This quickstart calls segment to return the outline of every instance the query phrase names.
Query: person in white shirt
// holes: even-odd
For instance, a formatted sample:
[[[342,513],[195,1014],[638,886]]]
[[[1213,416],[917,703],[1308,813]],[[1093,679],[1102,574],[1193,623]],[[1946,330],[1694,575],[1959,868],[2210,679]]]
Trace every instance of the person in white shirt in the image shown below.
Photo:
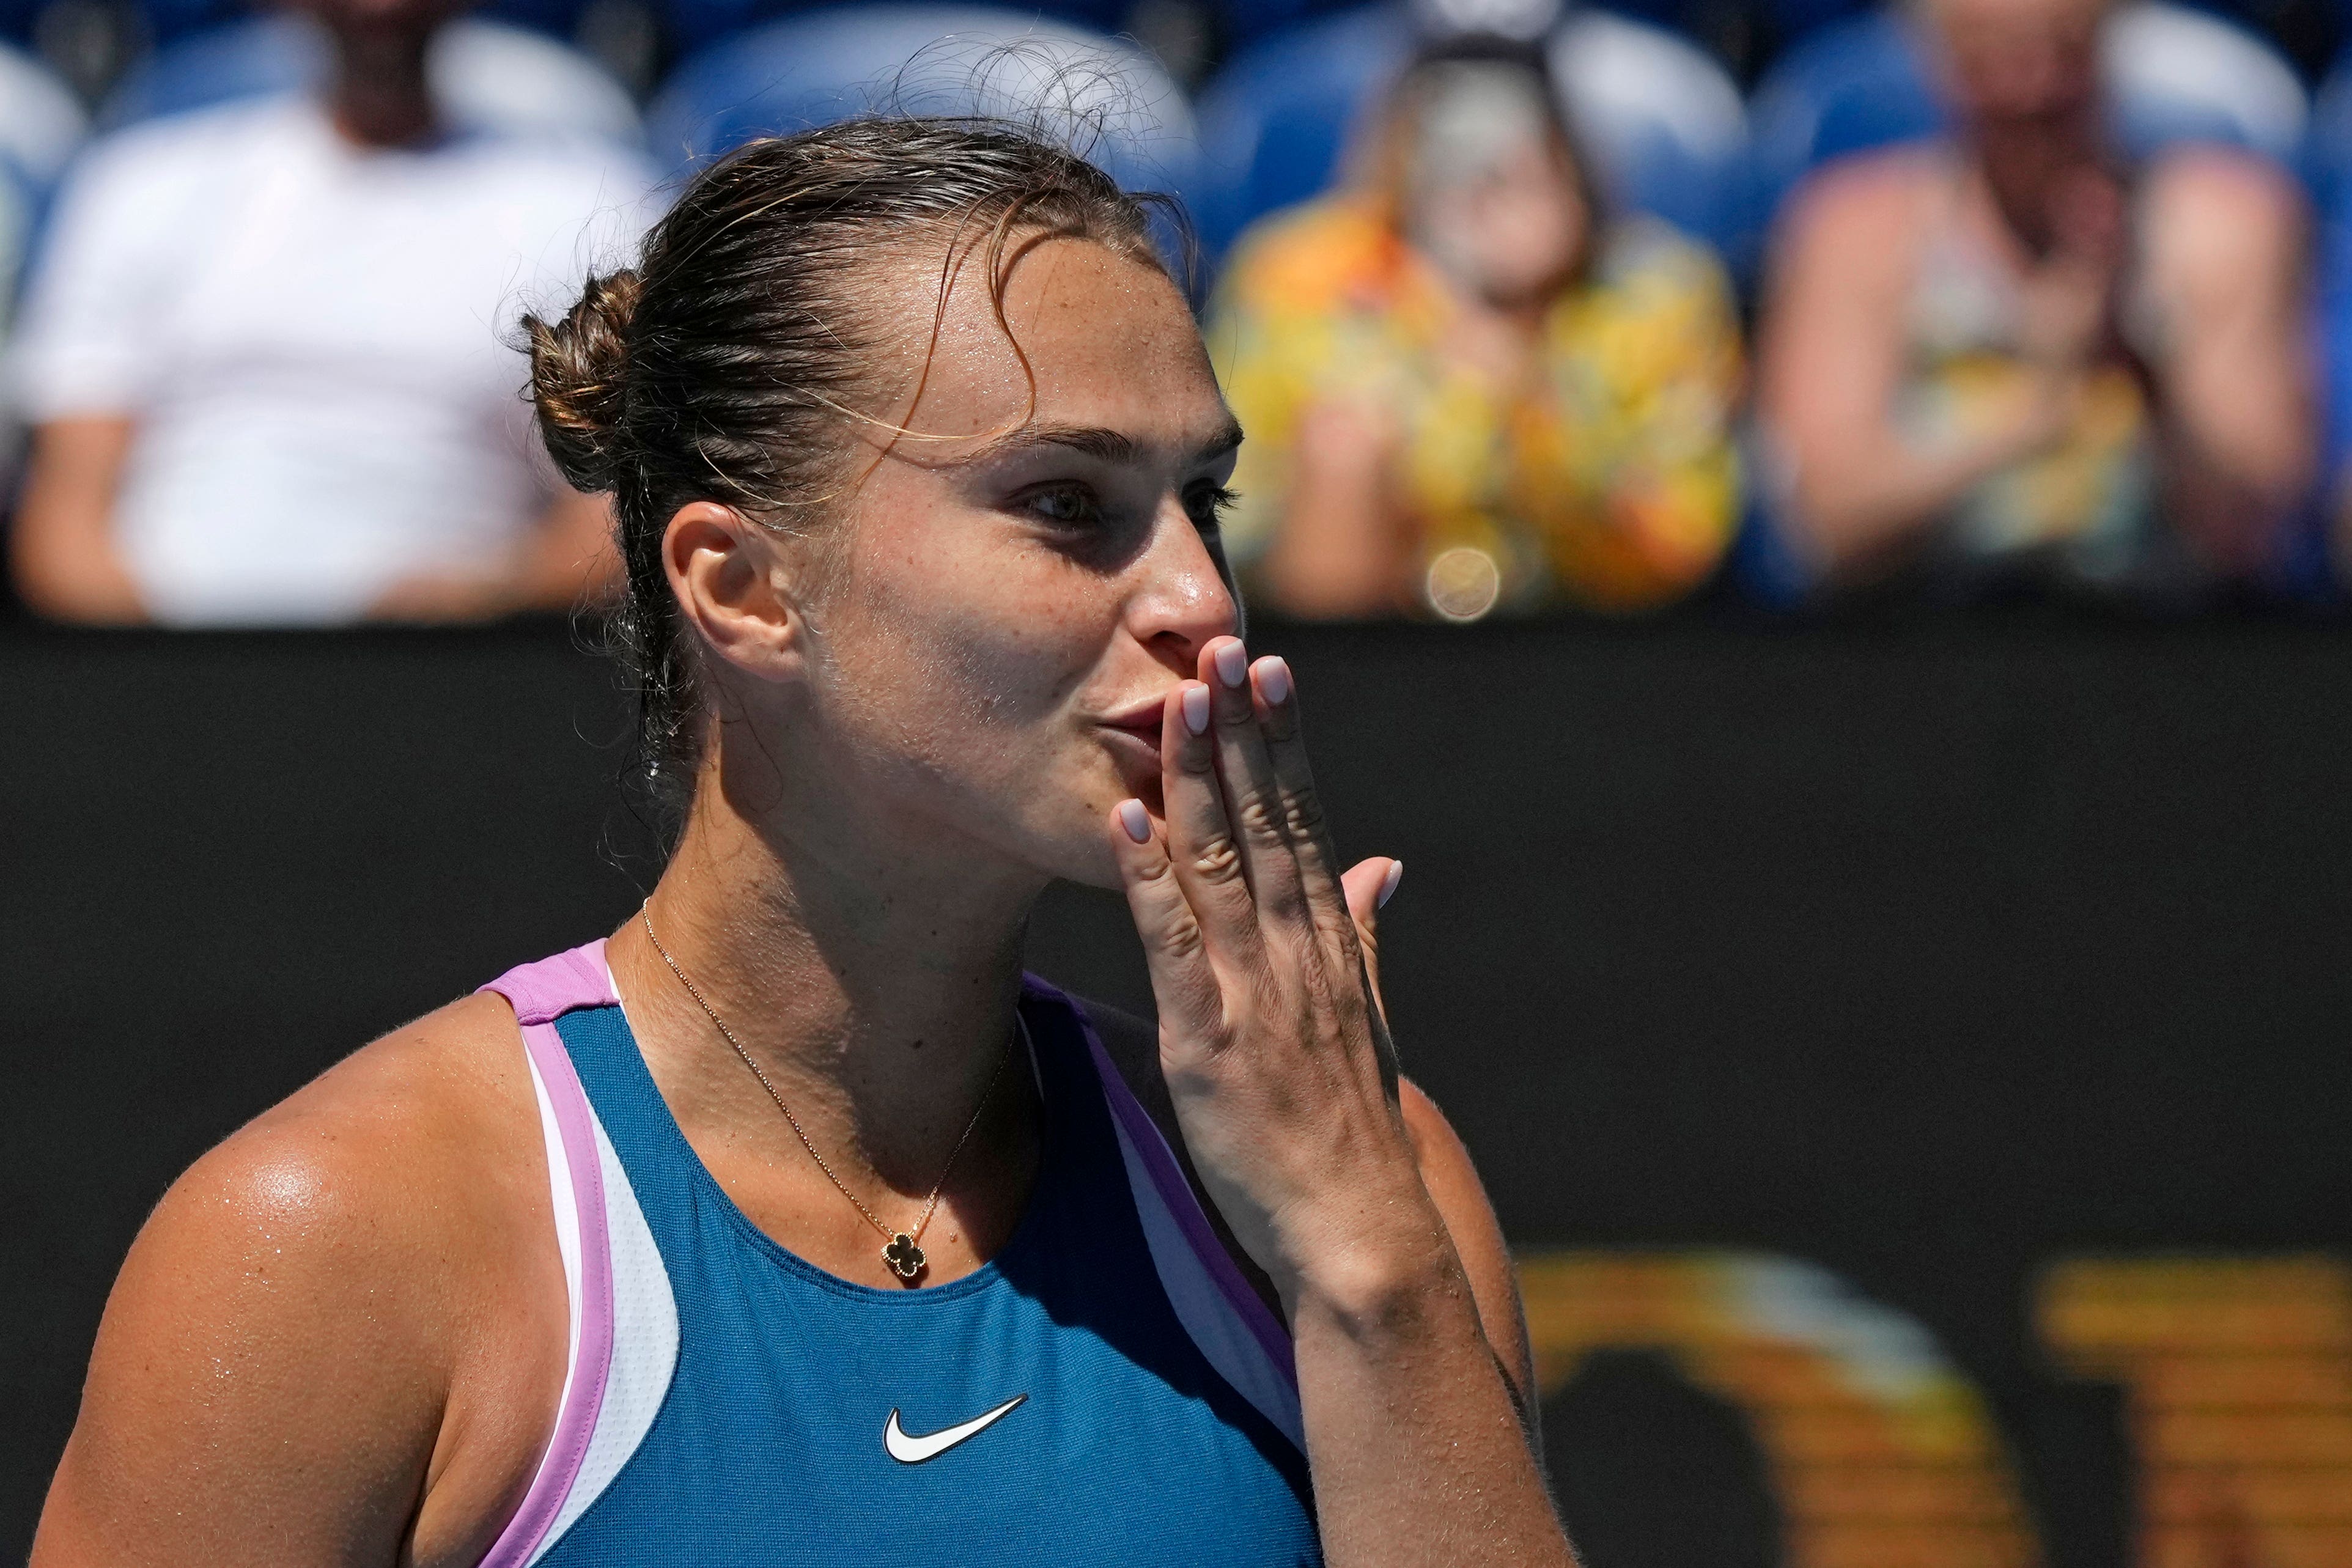
[[[196,626],[330,624],[370,619],[462,620],[572,604],[610,582],[614,568],[605,506],[563,487],[534,444],[511,323],[635,246],[654,182],[637,154],[593,139],[492,134],[436,102],[426,78],[426,47],[455,11],[450,0],[310,0],[335,47],[324,93],[240,102],[135,126],[94,147],[70,176],[8,352],[8,387],[35,436],[12,541],[16,588],[30,609],[60,621]]]

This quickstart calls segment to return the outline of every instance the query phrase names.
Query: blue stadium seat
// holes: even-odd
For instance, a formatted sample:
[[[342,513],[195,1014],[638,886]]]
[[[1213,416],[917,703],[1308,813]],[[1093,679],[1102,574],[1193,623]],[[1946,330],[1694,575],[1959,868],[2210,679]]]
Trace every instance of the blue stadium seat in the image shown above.
[[[45,65],[16,47],[0,42],[0,324],[8,320],[23,276],[23,263],[37,246],[59,178],[73,153],[88,136],[89,121],[73,92]]]
[[[1948,123],[1925,63],[1925,51],[1906,20],[1891,9],[1871,11],[1821,29],[1785,54],[1758,86],[1751,99],[1750,212],[1744,228],[1751,242],[1762,233],[1773,211],[1809,171],[1835,158],[1939,134]]]
[[[1081,149],[1131,188],[1184,191],[1193,178],[1198,153],[1192,114],[1181,92],[1155,61],[1130,44],[1020,12],[962,5],[875,5],[841,7],[790,18],[723,41],[682,65],[648,110],[648,134],[656,160],[696,163],[761,135],[791,132],[878,108],[941,114],[1003,114],[1027,120],[1039,110],[1049,132],[1065,110],[1073,130],[1098,120],[1101,139]]]
[[[1344,147],[1367,103],[1404,62],[1412,46],[1411,27],[1402,8],[1380,4],[1355,9],[1279,32],[1236,56],[1207,84],[1199,99],[1203,179],[1192,207],[1203,244],[1212,256],[1221,256],[1249,223],[1265,214],[1312,197],[1331,183]]]
[[[2347,592],[2333,543],[2337,506],[2352,492],[2352,225],[2340,212],[2322,216],[2315,250],[2316,285],[2310,345],[2320,371],[2317,396],[2321,442],[2318,476],[2299,521],[2264,585],[2288,601],[2341,606]]]
[[[511,133],[590,135],[633,144],[640,138],[636,112],[625,90],[587,57],[537,32],[469,16],[450,25],[435,41],[427,67],[436,93],[462,124]],[[108,127],[257,96],[306,90],[321,80],[328,67],[327,40],[313,26],[295,16],[275,16],[231,23],[161,49],[126,76],[101,109],[100,122]]]
[[[1753,12],[1764,43],[1775,57],[1832,24],[1842,22],[1871,8],[1872,0],[1759,0]]]
[[[2109,21],[2105,44],[2106,64],[2114,84],[2117,141],[2129,152],[2145,153],[2174,141],[2208,141],[2235,145],[2285,162],[2297,155],[2308,126],[2310,99],[2293,67],[2275,47],[2245,26],[2187,5],[2140,0],[2121,7]]]
[[[760,25],[835,8],[840,0],[656,0],[671,45],[683,55],[695,55],[727,38]],[[1114,35],[1126,28],[1133,0],[1034,0],[1000,8],[1030,20],[1041,20]]]
[[[166,47],[196,34],[270,13],[268,0],[135,0],[152,43]],[[565,40],[572,37],[588,0],[488,0],[471,14],[483,18],[529,27]],[[47,0],[0,0],[0,25],[4,25],[8,7],[22,5],[37,11]]]
[[[1358,7],[1363,0],[1211,0],[1229,57],[1259,41],[1304,23],[1318,21]],[[1732,5],[1720,0],[1612,0],[1612,8],[1625,16],[1695,37],[1718,27]],[[1769,0],[1782,5],[1819,4],[1851,10],[1869,0]],[[1753,0],[1732,0],[1743,8]]]
[[[1720,249],[1728,245],[1744,205],[1748,131],[1744,105],[1733,81],[1714,59],[1675,34],[1594,7],[1570,14],[1548,44],[1550,61],[1578,128],[1614,202],[1659,217]]]
[[[1213,0],[1215,16],[1230,53],[1236,53],[1259,40],[1307,22],[1317,20],[1350,8],[1357,0]]]
[[[137,9],[145,25],[150,41],[158,47],[168,47],[194,36],[251,17],[257,8],[247,0],[138,0]]]
[[[490,0],[472,13],[476,16],[536,31],[567,41],[577,36],[582,15],[588,7],[588,0]]]
[[[229,22],[167,44],[127,72],[100,108],[100,122],[108,128],[248,98],[302,90],[323,78],[327,66],[325,43],[310,27],[287,16]]]
[[[70,89],[46,65],[19,48],[0,43],[0,155],[16,179],[36,193],[47,190],[89,132],[89,120]]]
[[[1597,9],[1572,12],[1549,43],[1550,59],[1579,128],[1616,201],[1669,220],[1703,239],[1720,243],[1738,212],[1745,160],[1745,115],[1736,89],[1714,60],[1675,34]],[[1246,50],[1218,75],[1201,98],[1204,187],[1195,210],[1210,253],[1218,255],[1257,216],[1315,195],[1331,183],[1348,135],[1409,55],[1413,35],[1402,7],[1378,4],[1297,26]]]
[[[2318,87],[2305,140],[2303,166],[2320,212],[2332,220],[2352,214],[2352,49],[2347,49]]]

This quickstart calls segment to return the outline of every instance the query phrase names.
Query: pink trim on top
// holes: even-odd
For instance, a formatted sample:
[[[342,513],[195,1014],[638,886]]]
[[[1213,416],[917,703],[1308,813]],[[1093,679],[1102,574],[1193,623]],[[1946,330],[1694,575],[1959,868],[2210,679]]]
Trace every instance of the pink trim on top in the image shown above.
[[[526,1049],[549,1097],[576,1201],[579,1222],[582,1301],[580,1342],[570,1369],[569,1389],[537,1473],[521,1504],[481,1562],[481,1568],[523,1568],[558,1516],[584,1460],[604,1399],[614,1349],[614,1320],[611,1255],[594,1118],[573,1065],[553,1020],[572,1009],[616,1004],[601,940],[512,970],[482,988],[504,996],[514,1008]]]
[[[1033,989],[1066,1006],[1077,1020],[1105,1088],[1107,1101],[1138,1152],[1158,1192],[1189,1245],[1223,1297],[1293,1392],[1298,1388],[1294,1345],[1286,1328],[1245,1280],[1207,1219],[1200,1201],[1159,1127],[1112,1061],[1083,1009],[1057,989],[1034,977],[1026,977]]]

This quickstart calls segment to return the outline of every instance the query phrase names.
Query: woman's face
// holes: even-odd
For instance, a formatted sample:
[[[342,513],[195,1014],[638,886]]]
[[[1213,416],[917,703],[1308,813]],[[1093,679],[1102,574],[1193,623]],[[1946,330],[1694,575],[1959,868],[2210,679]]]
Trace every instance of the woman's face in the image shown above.
[[[1117,886],[1105,822],[1118,800],[1136,795],[1158,809],[1159,734],[1166,693],[1193,672],[1202,643],[1237,630],[1238,612],[1215,540],[1215,518],[1241,434],[1221,398],[1189,309],[1165,276],[1092,242],[1052,239],[1009,246],[1002,323],[988,296],[984,245],[958,269],[930,347],[940,257],[909,267],[893,308],[902,383],[861,437],[839,520],[821,525],[799,599],[808,640],[794,694],[778,705],[786,796],[775,803],[784,831],[816,812],[952,861],[972,856],[1006,869]]]
[[[1498,308],[1517,308],[1540,304],[1569,275],[1584,243],[1591,213],[1557,141],[1539,85],[1525,72],[1506,67],[1464,64],[1434,68],[1423,87],[1410,129],[1405,226],[1412,243],[1467,292]]]
[[[2106,0],[1936,0],[1928,13],[1943,40],[1946,69],[1964,116],[1979,130],[2032,137],[2049,134],[2053,129],[2078,130],[2094,123],[2097,106],[2100,37]]]

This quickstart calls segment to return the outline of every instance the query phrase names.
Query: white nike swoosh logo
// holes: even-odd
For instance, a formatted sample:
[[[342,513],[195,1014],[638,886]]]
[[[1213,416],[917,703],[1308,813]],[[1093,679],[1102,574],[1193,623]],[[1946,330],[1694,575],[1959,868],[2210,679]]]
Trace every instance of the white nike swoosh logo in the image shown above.
[[[885,1448],[893,1458],[908,1465],[922,1463],[972,1437],[1024,1403],[1028,1396],[1024,1393],[970,1420],[919,1437],[904,1433],[899,1424],[899,1410],[892,1408],[884,1433]]]

